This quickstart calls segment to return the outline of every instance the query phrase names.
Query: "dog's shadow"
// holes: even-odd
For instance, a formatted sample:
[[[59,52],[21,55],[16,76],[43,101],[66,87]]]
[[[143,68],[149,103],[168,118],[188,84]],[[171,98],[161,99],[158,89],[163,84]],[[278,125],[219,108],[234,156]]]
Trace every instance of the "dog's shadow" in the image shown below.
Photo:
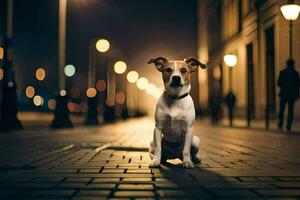
[[[201,164],[198,166],[191,169],[187,169],[183,168],[181,161],[177,160],[169,160],[163,164],[158,168],[152,170],[155,178],[155,185],[157,192],[161,198],[168,198],[172,199],[176,198],[191,199],[224,199],[214,192],[217,190],[224,189],[226,190],[234,187],[231,182],[230,182],[221,176],[213,172],[201,168]],[[241,196],[235,196],[239,198]]]

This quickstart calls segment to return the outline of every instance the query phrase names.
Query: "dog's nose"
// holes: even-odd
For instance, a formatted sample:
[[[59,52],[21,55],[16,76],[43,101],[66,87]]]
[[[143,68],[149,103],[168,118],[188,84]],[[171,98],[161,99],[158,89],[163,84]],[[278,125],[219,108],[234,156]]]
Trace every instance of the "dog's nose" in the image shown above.
[[[181,79],[181,77],[179,76],[173,76],[172,79],[172,81],[176,83],[180,83]]]

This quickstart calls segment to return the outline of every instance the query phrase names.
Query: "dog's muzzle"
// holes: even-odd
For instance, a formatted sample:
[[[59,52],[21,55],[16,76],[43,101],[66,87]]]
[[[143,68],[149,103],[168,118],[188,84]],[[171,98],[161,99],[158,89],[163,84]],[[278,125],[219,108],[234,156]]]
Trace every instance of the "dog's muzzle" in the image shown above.
[[[182,86],[181,81],[181,77],[179,76],[173,76],[171,80],[171,82],[170,86],[173,87],[181,87]]]

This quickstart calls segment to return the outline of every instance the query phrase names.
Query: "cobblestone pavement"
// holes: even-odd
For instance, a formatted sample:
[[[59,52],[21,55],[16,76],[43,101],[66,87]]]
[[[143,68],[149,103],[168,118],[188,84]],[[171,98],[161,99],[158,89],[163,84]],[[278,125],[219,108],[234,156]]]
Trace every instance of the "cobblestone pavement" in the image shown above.
[[[221,127],[203,126],[200,121],[195,124],[195,134],[201,137],[201,155],[202,163],[200,168],[188,169],[183,169],[178,160],[174,160],[158,169],[149,169],[148,165],[150,161],[147,151],[148,146],[152,136],[153,123],[151,119],[143,118],[94,128],[80,128],[55,131],[46,130],[5,133],[0,135],[2,143],[0,150],[0,199],[128,199],[132,198],[143,199],[294,199],[300,199],[300,136],[293,134]]]

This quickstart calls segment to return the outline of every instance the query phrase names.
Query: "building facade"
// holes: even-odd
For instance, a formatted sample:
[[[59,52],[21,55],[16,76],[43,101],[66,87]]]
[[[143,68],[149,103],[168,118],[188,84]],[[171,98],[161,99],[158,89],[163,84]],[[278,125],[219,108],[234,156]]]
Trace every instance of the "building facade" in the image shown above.
[[[206,54],[209,69],[206,75],[199,74],[199,81],[207,79],[200,84],[199,100],[203,106],[208,106],[211,95],[219,94],[226,95],[230,89],[229,80],[229,68],[224,62],[223,57],[227,54],[233,54],[237,56],[237,62],[236,66],[232,68],[232,90],[237,99],[237,116],[242,117],[251,116],[251,118],[264,118],[266,114],[275,118],[279,109],[279,89],[277,86],[277,81],[280,71],[286,66],[286,62],[289,57],[289,22],[283,16],[280,10],[280,6],[287,3],[287,0],[218,0],[214,1],[204,0],[199,0],[199,11],[198,16],[202,21],[198,20],[198,37],[198,51],[200,60]],[[297,71],[300,72],[300,16],[297,20],[293,21],[293,58],[295,61]],[[201,10],[207,12],[207,21],[203,24],[203,20]],[[295,103],[295,110],[300,110],[300,101]],[[295,117],[300,119],[300,112],[295,112]],[[300,0],[294,1],[300,6]],[[206,46],[207,50],[203,50]]]

